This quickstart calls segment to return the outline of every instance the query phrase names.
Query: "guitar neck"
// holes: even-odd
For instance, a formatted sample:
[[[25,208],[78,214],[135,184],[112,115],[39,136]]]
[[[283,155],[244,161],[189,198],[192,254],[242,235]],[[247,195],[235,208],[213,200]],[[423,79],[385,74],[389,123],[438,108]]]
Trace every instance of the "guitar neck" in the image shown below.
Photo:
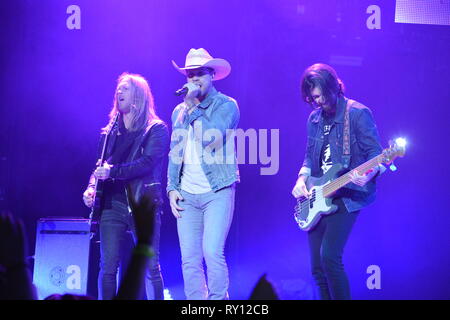
[[[109,138],[112,131],[117,123],[119,116],[119,112],[117,112],[112,122],[109,123],[106,131],[105,136],[103,143],[99,161],[98,162],[98,166],[102,166],[105,160],[106,150]],[[94,190],[98,191],[97,190],[98,182],[99,182],[97,178],[95,178],[94,181]]]
[[[335,192],[346,185],[351,182],[350,174],[354,169],[361,175],[365,174],[369,170],[382,163],[383,161],[383,154],[381,154],[362,164],[361,165],[336,179],[331,182],[324,187],[323,193],[325,197],[332,195]]]
[[[104,139],[101,153],[100,160],[99,158],[100,163],[99,165],[101,166],[105,160],[106,150],[108,142],[110,135],[117,123],[119,117],[119,113],[118,111],[112,121],[108,124],[105,135],[105,139]]]

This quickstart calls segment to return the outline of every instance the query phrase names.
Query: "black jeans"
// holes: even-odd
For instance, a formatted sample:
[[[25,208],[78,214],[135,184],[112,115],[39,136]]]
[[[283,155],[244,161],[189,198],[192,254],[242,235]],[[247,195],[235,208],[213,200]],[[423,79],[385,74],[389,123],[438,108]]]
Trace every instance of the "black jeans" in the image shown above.
[[[308,236],[310,251],[312,275],[318,287],[320,298],[324,300],[332,299],[345,300],[351,298],[350,293],[349,281],[342,262],[342,258],[345,245],[358,215],[359,211],[349,213],[346,209],[341,199],[332,201],[338,206],[338,210],[334,213],[329,215],[323,216],[315,228],[308,232]]]
[[[117,286],[117,276],[122,254],[121,250],[123,241],[126,239],[127,230],[131,230],[135,244],[137,240],[135,234],[134,219],[128,211],[128,206],[121,202],[112,200],[112,208],[103,210],[100,222],[100,251],[101,255],[100,262],[100,271],[98,280],[99,300],[108,300],[112,299],[116,296]],[[163,300],[164,296],[163,292],[164,286],[159,263],[159,247],[161,218],[159,212],[155,216],[154,236],[152,246],[156,255],[150,261],[145,281],[147,300]]]

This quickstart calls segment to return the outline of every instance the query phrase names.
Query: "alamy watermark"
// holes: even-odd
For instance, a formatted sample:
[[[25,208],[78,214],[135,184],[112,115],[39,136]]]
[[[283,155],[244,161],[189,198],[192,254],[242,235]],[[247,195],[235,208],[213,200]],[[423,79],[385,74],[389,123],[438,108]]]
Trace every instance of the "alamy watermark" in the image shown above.
[[[251,128],[244,131],[243,129],[229,129],[221,130],[217,128],[210,128],[203,130],[201,122],[194,122],[191,132],[189,129],[180,128],[173,130],[171,138],[171,147],[170,160],[175,164],[201,164],[202,162],[209,165],[216,164],[261,164],[260,175],[274,175],[278,173],[279,169],[279,129],[257,129]],[[190,146],[186,147],[188,142],[190,142]]]
[[[367,278],[366,282],[366,285],[369,290],[377,289],[381,289],[381,268],[377,265],[370,265],[369,267],[368,265],[366,272],[371,275]]]
[[[81,28],[81,10],[79,6],[77,5],[69,5],[66,10],[66,13],[70,15],[66,18],[66,27],[70,30],[80,30]]]

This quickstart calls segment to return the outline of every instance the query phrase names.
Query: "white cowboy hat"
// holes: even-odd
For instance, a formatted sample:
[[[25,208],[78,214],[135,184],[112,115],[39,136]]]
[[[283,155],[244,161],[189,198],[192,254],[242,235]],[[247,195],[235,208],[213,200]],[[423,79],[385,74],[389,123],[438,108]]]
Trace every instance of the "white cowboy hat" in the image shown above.
[[[191,48],[187,55],[185,63],[185,67],[181,68],[172,60],[173,66],[181,73],[186,76],[186,70],[199,68],[202,67],[208,67],[214,69],[215,73],[213,80],[219,80],[223,79],[229,75],[231,71],[231,67],[229,63],[224,59],[214,58],[203,48],[195,49]]]

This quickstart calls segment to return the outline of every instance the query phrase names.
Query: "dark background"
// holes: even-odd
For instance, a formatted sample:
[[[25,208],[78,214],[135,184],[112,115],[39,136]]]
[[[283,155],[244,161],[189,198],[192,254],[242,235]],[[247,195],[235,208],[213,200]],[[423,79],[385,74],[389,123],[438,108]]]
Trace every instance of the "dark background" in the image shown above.
[[[186,81],[171,65],[172,58],[181,66],[189,49],[204,47],[212,56],[227,59],[233,67],[230,77],[216,83],[218,90],[237,99],[241,113],[240,129],[280,129],[279,171],[276,175],[266,176],[260,174],[261,163],[240,165],[242,181],[237,188],[235,215],[226,250],[230,272],[230,298],[246,299],[258,278],[264,273],[273,281],[283,299],[313,299],[306,234],[299,230],[293,218],[294,199],[290,194],[303,158],[306,140],[305,125],[310,108],[301,101],[299,84],[302,71],[312,63],[323,62],[332,65],[346,85],[348,96],[370,107],[376,119],[383,146],[387,147],[390,139],[402,136],[408,140],[407,155],[396,162],[399,171],[386,173],[379,180],[377,201],[361,213],[347,246],[344,260],[350,279],[353,297],[359,299],[450,299],[449,276],[449,214],[446,203],[449,194],[448,145],[449,130],[450,30],[448,26],[394,23],[395,1],[314,1],[310,0],[188,1],[49,0],[45,1],[18,0],[1,3],[1,60],[0,169],[1,205],[24,219],[27,228],[31,255],[34,251],[36,223],[39,218],[49,216],[87,216],[89,211],[80,200],[94,165],[99,129],[106,124],[118,76],[125,71],[142,74],[150,83],[160,117],[169,124],[173,107],[181,100],[172,93]],[[161,263],[166,286],[174,299],[183,299],[181,265],[175,221],[166,203],[162,232]],[[76,3],[81,9],[81,30],[70,30],[66,27],[67,7]],[[373,3],[381,7],[381,30],[368,30],[366,8]],[[379,265],[381,272],[381,289],[369,290],[366,285],[369,265]],[[95,281],[97,262],[95,256],[91,262],[90,294],[96,295]]]

